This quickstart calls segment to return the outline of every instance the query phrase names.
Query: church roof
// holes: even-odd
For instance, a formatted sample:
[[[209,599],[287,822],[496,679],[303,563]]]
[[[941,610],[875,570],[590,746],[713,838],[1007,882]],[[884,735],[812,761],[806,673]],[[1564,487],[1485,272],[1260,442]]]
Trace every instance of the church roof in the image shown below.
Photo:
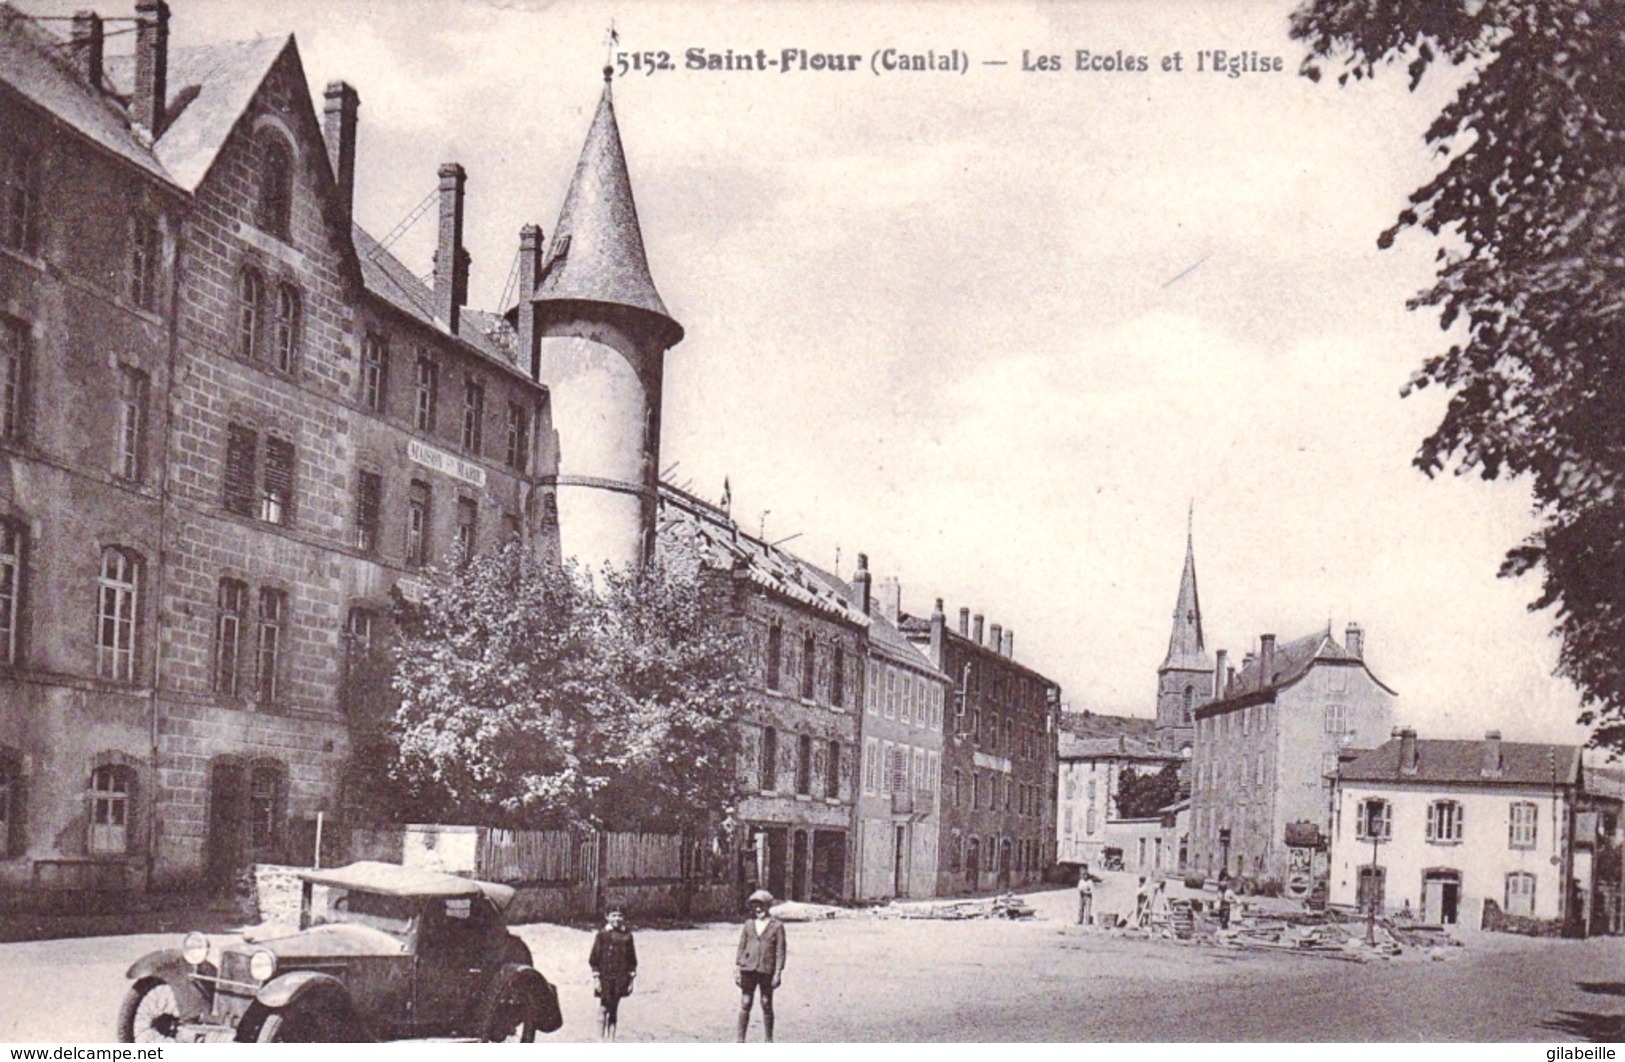
[[[1205,650],[1196,578],[1192,536],[1188,533],[1186,555],[1173,620],[1168,652],[1158,672],[1173,669],[1211,671],[1214,665]]]
[[[607,80],[560,214],[546,264],[532,299],[537,303],[586,302],[633,309],[655,317],[673,345],[682,338],[683,328],[672,318],[655,287],[649,268],[621,140],[614,112],[610,86]]]

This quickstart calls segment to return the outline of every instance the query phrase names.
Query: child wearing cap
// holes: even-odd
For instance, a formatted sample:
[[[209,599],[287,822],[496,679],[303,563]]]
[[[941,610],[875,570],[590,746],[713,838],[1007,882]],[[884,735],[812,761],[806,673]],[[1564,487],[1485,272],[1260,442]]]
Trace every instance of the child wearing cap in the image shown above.
[[[773,992],[780,985],[787,956],[786,937],[783,924],[771,915],[773,897],[768,891],[759,889],[751,894],[748,900],[750,915],[742,927],[736,957],[736,984],[742,992],[737,1031],[739,1042],[745,1042],[755,995],[760,992],[765,1041],[772,1042],[774,1038]]]
[[[637,956],[632,934],[625,926],[622,914],[618,909],[607,913],[605,927],[597,932],[589,958],[589,964],[593,971],[596,995],[600,999],[599,1033],[602,1040],[611,1041],[616,1038],[619,1001],[631,992],[637,968]]]

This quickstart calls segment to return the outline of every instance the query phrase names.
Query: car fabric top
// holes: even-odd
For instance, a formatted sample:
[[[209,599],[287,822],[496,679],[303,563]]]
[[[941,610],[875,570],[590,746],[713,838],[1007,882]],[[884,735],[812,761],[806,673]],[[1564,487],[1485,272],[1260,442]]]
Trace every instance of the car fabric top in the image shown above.
[[[499,909],[506,908],[516,892],[509,886],[467,878],[440,871],[375,861],[361,861],[329,870],[312,870],[299,872],[300,879],[316,884],[403,897],[470,897],[485,895]]]

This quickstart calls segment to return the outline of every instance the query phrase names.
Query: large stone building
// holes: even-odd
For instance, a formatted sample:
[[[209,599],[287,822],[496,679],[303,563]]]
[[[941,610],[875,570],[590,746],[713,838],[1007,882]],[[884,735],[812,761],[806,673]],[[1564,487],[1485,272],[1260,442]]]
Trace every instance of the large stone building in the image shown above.
[[[929,617],[908,616],[899,607],[899,627],[954,684],[949,692],[952,708],[944,722],[938,870],[938,895],[1017,887],[1038,882],[1055,863],[1056,761],[1060,691],[1059,685],[1014,658],[1014,634],[993,623],[984,636],[984,618],[961,608],[957,630],[948,627],[940,602]]]
[[[1281,883],[1290,895],[1307,896],[1315,878],[1322,878],[1331,823],[1331,787],[1341,752],[1374,746],[1391,730],[1395,693],[1374,676],[1365,657],[1363,631],[1351,623],[1341,646],[1328,629],[1279,645],[1272,633],[1261,636],[1258,654],[1248,654],[1239,673],[1226,672],[1215,683],[1222,694],[1195,710],[1196,738],[1191,770],[1192,791],[1190,864],[1197,871],[1211,876],[1222,874]],[[1218,667],[1225,667],[1226,654],[1220,651]]]
[[[600,333],[621,292],[576,284],[565,303],[523,299],[516,326],[465,307],[469,259],[461,244],[464,174],[455,164],[440,168],[440,236],[433,282],[426,284],[352,222],[357,93],[335,83],[318,115],[292,38],[174,49],[163,0],[139,0],[134,56],[104,59],[102,21],[78,15],[66,42],[9,7],[0,8],[0,151],[5,189],[0,242],[0,604],[0,817],[6,848],[0,867],[8,898],[229,880],[250,860],[306,856],[312,817],[341,810],[351,737],[346,712],[346,658],[379,635],[389,595],[423,565],[520,535],[539,553],[556,553],[555,445],[547,394],[522,346],[536,334]],[[606,90],[575,184],[625,183]]]
[[[1116,849],[1116,856],[1127,857],[1129,846],[1110,826],[1119,817],[1118,794],[1123,772],[1131,770],[1140,776],[1156,775],[1170,766],[1184,768],[1186,757],[1165,747],[1151,719],[1066,713],[1063,717],[1058,749],[1057,861],[1068,864],[1087,864],[1097,869],[1105,863],[1108,849]]]
[[[858,725],[863,705],[868,617],[850,601],[845,587],[790,554],[740,530],[724,510],[667,485],[660,492],[660,540],[697,550],[702,563],[731,577],[733,612],[739,617],[755,694],[752,712],[739,722],[739,802],[734,811],[733,850],[742,897],[760,885],[782,899],[829,901],[850,898],[854,888],[851,834],[858,778]]]

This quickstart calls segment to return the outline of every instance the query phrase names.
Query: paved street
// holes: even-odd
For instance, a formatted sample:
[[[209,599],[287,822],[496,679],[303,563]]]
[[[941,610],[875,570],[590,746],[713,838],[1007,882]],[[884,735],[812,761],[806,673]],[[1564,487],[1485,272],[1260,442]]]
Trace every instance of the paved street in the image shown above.
[[[1625,940],[1614,938],[1578,942],[1477,935],[1436,962],[1416,951],[1394,961],[1358,965],[1322,959],[1123,939],[1070,926],[1072,892],[1058,891],[1030,897],[1041,918],[1030,922],[886,920],[856,917],[789,925],[791,959],[778,1001],[780,1040],[1388,1041],[1618,1039],[1625,1030]],[[0,1041],[106,1041],[110,1036],[127,963],[147,950],[179,939],[165,934],[0,945]],[[718,926],[638,933],[641,968],[636,994],[622,1004],[625,1040],[698,1041],[731,1038],[736,997],[730,981],[735,929]],[[567,1025],[557,1037],[576,1041],[592,1036],[594,1011],[586,962],[590,933],[560,926],[522,928],[542,970],[559,984]]]

